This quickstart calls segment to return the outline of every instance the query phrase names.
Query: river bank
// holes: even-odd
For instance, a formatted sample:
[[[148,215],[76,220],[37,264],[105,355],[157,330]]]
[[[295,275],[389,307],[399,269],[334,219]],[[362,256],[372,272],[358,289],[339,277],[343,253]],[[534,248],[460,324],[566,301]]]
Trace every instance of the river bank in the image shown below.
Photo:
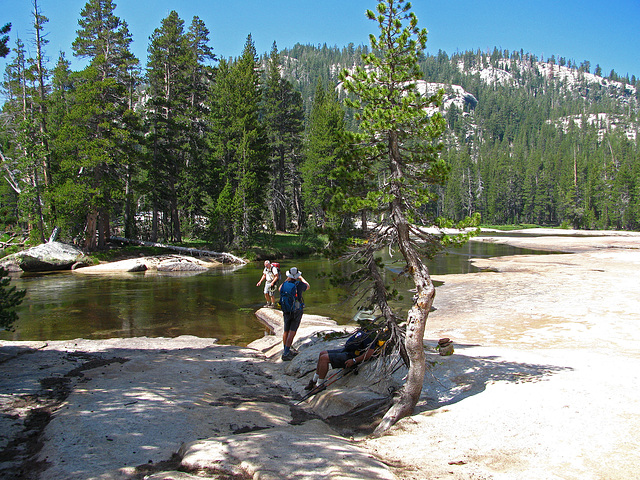
[[[364,440],[363,445],[392,464],[404,466],[400,478],[413,479],[625,479],[634,477],[640,463],[640,295],[640,237],[636,234],[597,237],[558,235],[553,231],[542,237],[484,238],[476,241],[506,241],[517,246],[568,252],[560,255],[522,256],[474,260],[474,265],[489,270],[485,273],[443,276],[444,285],[438,288],[434,311],[428,318],[426,338],[449,336],[456,341],[456,354],[432,369],[435,377],[428,383],[418,408],[420,413],[400,423],[385,438]]]
[[[640,235],[595,237],[546,235],[540,238],[512,237],[508,240],[526,248],[548,248],[568,252],[562,255],[524,256],[474,260],[484,273],[442,276],[425,336],[430,366],[416,413],[380,438],[343,438],[305,405],[295,406],[305,381],[295,376],[296,365],[279,362],[276,343],[245,348],[218,345],[211,339],[180,337],[173,339],[144,338],[58,342],[0,342],[0,396],[2,411],[0,430],[0,478],[74,479],[201,478],[194,475],[222,471],[240,478],[252,478],[551,479],[627,479],[640,467],[640,384],[638,380],[640,363],[640,275]],[[430,350],[443,335],[454,339],[456,351],[452,357],[441,357]],[[312,335],[300,332],[299,343]]]

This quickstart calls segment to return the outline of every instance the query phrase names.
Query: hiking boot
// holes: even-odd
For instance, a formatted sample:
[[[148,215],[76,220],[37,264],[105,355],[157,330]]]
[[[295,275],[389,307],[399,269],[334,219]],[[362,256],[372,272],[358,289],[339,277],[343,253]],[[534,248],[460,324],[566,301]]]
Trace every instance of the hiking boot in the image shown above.
[[[320,385],[313,388],[310,393],[311,395],[315,395],[326,389],[326,385],[324,383]]]
[[[316,385],[316,382],[312,379],[311,379],[308,384],[308,385],[303,388],[308,391],[314,389]]]
[[[287,355],[283,354],[281,357],[282,361],[290,361],[297,355],[290,351]]]
[[[268,303],[264,305],[263,304],[263,308],[270,308],[272,304],[270,303]]]

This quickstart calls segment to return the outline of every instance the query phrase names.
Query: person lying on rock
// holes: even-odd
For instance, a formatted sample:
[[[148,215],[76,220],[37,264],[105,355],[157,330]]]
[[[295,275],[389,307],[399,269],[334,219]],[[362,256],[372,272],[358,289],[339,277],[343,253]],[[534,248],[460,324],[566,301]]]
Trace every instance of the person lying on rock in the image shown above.
[[[330,368],[340,368],[347,369],[352,368],[368,360],[380,350],[389,336],[387,330],[380,331],[359,329],[347,339],[343,348],[323,351],[319,354],[316,370],[313,377],[305,388],[307,390],[320,389],[323,385],[326,376]]]

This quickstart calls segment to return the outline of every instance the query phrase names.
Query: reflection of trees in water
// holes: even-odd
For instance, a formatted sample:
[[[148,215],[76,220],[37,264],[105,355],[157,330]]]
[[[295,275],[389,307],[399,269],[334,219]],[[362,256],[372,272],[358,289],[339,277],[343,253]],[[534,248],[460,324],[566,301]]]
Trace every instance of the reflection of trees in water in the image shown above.
[[[113,275],[84,275],[67,272],[36,276],[25,276],[14,278],[11,283],[28,291],[25,300],[17,310],[19,315],[15,334],[0,333],[0,338],[18,340],[41,340],[145,336],[165,336],[192,335],[218,338],[221,343],[245,344],[263,335],[263,328],[255,318],[254,312],[262,303],[262,289],[254,287],[262,272],[262,262],[256,262],[240,268],[226,268],[196,275],[167,275],[147,272]],[[281,261],[283,271],[296,265],[311,283],[311,288],[305,295],[306,313],[329,316],[342,324],[350,322],[356,311],[353,299],[348,299],[348,292],[345,288],[332,285],[326,273],[336,272],[342,274],[350,270],[350,266],[321,257]],[[469,264],[469,257],[514,255],[533,252],[504,245],[471,242],[447,255],[441,255],[428,263],[431,274],[438,275],[476,271]],[[412,287],[387,252],[382,252],[383,259],[388,266],[386,280],[405,297],[395,306],[406,309],[411,303]]]

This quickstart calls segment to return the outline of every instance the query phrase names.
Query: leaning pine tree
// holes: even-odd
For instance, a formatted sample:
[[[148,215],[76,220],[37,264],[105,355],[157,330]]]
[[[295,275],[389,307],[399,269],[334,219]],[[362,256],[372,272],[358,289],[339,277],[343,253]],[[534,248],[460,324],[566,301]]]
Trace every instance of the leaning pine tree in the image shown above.
[[[341,80],[348,95],[347,106],[355,109],[359,127],[358,133],[350,133],[351,152],[334,171],[341,181],[333,200],[334,207],[344,215],[368,220],[375,225],[367,231],[367,241],[352,252],[352,259],[360,266],[360,288],[366,288],[368,302],[379,309],[398,342],[399,352],[408,368],[406,383],[377,428],[375,434],[384,432],[402,418],[412,414],[421,394],[426,369],[423,339],[427,318],[435,296],[435,289],[423,260],[432,256],[448,244],[464,242],[470,234],[447,236],[439,228],[432,234],[424,227],[453,225],[436,217],[434,185],[444,185],[449,170],[448,165],[438,156],[443,147],[439,139],[445,130],[445,120],[437,110],[443,94],[423,95],[417,85],[422,76],[417,60],[426,48],[427,32],[417,26],[418,21],[409,2],[387,0],[378,4],[376,13],[367,10],[367,17],[379,23],[380,36],[370,35],[371,53],[363,56],[364,67],[358,67],[354,73],[346,70],[341,73]],[[388,302],[393,294],[385,285],[381,260],[375,257],[378,252],[386,248],[399,251],[403,258],[403,273],[413,280],[416,292],[404,325],[402,317],[391,308]],[[460,222],[457,227],[472,226],[478,219]]]

